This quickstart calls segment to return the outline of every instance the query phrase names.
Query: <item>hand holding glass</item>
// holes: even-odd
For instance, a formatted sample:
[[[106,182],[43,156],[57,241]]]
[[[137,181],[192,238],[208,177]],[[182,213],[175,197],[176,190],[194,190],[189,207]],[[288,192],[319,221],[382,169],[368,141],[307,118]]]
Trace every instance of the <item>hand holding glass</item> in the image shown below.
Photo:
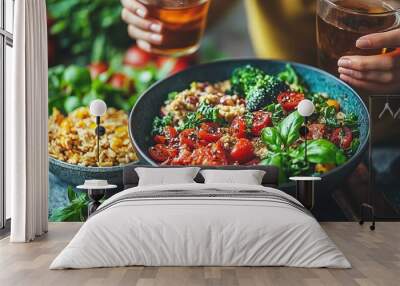
[[[193,53],[199,48],[201,38],[205,28],[207,16],[210,0],[121,0],[124,7],[122,14],[122,18],[128,25],[128,32],[131,37],[137,39],[138,46],[147,51],[162,55],[173,56],[178,56],[187,55]]]

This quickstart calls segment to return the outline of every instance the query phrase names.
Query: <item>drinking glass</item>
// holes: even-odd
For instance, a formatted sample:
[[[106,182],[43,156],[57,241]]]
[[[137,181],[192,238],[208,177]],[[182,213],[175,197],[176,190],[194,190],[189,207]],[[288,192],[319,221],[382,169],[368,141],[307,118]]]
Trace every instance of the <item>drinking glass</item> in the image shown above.
[[[388,49],[360,49],[356,47],[356,40],[362,36],[373,33],[388,31],[400,27],[399,15],[400,9],[400,1],[368,0],[317,0],[317,35],[318,57],[319,66],[332,74],[338,75],[337,66],[337,62],[340,57],[347,55],[375,55],[388,52]]]
[[[162,44],[151,46],[154,52],[161,55],[174,56],[181,56],[191,54],[197,51],[200,45],[200,41],[204,32],[210,0],[138,0],[145,5],[149,12],[149,16],[158,20],[163,23],[163,31],[164,39]]]

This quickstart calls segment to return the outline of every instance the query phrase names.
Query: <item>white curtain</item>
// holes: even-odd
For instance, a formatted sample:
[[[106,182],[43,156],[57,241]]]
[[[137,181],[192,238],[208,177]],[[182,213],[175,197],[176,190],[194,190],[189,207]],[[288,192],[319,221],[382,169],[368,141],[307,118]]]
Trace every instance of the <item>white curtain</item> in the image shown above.
[[[48,94],[47,81],[47,33],[45,0],[17,0],[15,4],[14,43],[13,54],[14,52],[13,89],[12,95],[6,97],[6,187],[11,189],[11,233],[10,242],[28,242],[48,231],[48,193],[47,124],[47,98]]]

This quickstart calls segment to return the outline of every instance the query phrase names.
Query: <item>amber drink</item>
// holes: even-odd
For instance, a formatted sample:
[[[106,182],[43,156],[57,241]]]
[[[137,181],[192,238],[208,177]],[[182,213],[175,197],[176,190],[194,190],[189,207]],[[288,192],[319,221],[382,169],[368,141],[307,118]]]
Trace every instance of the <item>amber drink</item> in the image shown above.
[[[163,24],[163,31],[164,39],[162,44],[152,46],[155,53],[162,55],[173,56],[178,56],[187,55],[195,52],[199,47],[200,43],[205,27],[210,0],[140,0],[146,7],[148,9],[150,17],[160,20]]]
[[[399,1],[361,0],[318,0],[317,9],[317,33],[318,59],[320,67],[333,74],[337,74],[337,62],[340,57],[347,55],[374,55],[388,52],[386,48],[382,49],[360,49],[356,47],[356,43],[357,39],[365,35],[373,33],[388,31],[399,27],[399,10],[400,5]]]

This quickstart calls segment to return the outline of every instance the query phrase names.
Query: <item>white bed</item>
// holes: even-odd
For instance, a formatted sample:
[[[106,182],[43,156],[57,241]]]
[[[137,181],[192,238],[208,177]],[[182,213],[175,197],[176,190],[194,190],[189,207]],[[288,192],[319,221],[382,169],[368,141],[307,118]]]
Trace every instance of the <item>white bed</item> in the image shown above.
[[[330,239],[315,219],[292,197],[276,189],[262,186],[230,184],[192,184],[133,187],[114,196],[101,205],[99,209],[81,228],[74,238],[52,263],[49,269],[108,267],[135,265],[156,266],[277,266],[351,268],[350,263]]]

